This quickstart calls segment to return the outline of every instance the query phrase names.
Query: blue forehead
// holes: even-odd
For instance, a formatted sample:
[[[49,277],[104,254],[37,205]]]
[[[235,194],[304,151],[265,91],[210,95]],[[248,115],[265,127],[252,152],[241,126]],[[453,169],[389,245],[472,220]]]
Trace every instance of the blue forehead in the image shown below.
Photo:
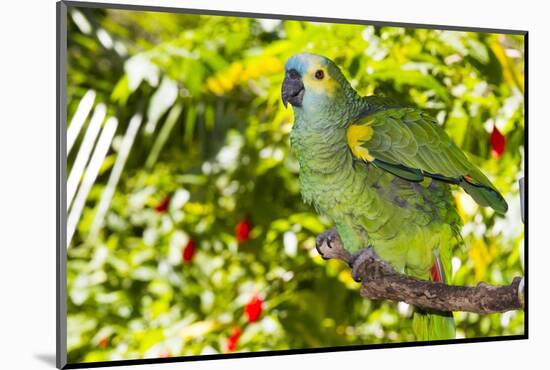
[[[293,57],[289,58],[285,66],[285,70],[287,71],[291,69],[295,69],[297,71],[302,75],[308,72],[309,68],[312,63],[319,65],[324,65],[328,64],[326,58],[320,55],[309,53],[301,53],[291,56]]]

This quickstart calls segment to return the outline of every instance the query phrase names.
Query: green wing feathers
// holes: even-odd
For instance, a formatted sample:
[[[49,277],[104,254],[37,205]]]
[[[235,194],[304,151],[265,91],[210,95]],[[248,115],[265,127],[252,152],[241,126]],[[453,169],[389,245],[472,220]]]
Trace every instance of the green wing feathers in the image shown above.
[[[488,206],[494,209],[497,213],[504,214],[508,208],[506,201],[490,181],[465,155],[431,116],[413,108],[392,108],[369,115],[353,125],[353,138],[355,143],[359,142],[362,148],[368,155],[362,155],[362,158],[395,175],[411,181],[421,181],[423,177],[430,177],[439,181],[443,181],[459,185],[481,206]],[[363,130],[367,134],[365,140],[361,140],[360,135]],[[352,152],[357,156],[363,151],[357,149]],[[362,131],[359,127],[365,127]]]
[[[480,205],[486,207],[488,206],[492,208],[498,213],[503,214],[507,212],[508,206],[506,202],[502,196],[495,188],[476,181],[476,178],[471,179],[467,177],[461,178],[460,186]],[[480,172],[483,177],[484,175]]]

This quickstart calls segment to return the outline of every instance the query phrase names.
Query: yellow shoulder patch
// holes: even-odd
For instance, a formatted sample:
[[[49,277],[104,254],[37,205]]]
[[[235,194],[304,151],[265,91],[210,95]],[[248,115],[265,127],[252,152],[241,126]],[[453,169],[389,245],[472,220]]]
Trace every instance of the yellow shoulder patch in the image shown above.
[[[372,138],[374,131],[370,125],[370,121],[369,123],[354,125],[350,125],[347,130],[347,141],[350,148],[354,156],[360,159],[371,162],[375,159],[369,152],[368,149],[361,145]]]

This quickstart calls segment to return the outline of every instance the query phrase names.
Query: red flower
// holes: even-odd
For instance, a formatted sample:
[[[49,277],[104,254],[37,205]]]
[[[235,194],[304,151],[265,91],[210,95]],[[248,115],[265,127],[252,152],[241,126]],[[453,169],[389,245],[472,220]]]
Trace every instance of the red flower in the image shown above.
[[[168,196],[166,196],[159,204],[154,207],[156,208],[154,208],[157,213],[165,213],[168,209],[170,202],[170,197]]]
[[[242,333],[240,327],[237,327],[233,328],[231,336],[228,339],[226,343],[226,352],[231,352],[235,351],[237,347],[238,341]]]
[[[182,251],[182,258],[185,264],[191,262],[196,252],[196,243],[194,240],[190,239],[185,246]]]
[[[99,340],[98,345],[99,347],[103,349],[107,348],[109,344],[109,339],[107,337],[103,337]]]
[[[254,296],[246,305],[244,309],[245,316],[247,317],[247,321],[250,323],[257,321],[260,317],[262,313],[263,305],[263,301],[260,297],[256,296]]]
[[[249,240],[250,238],[250,233],[252,228],[252,224],[251,221],[247,219],[243,219],[236,225],[235,230],[235,236],[239,244],[243,243]]]
[[[500,159],[500,158],[504,152],[506,147],[506,138],[498,129],[494,124],[493,129],[493,130],[490,136],[491,153],[495,158]]]

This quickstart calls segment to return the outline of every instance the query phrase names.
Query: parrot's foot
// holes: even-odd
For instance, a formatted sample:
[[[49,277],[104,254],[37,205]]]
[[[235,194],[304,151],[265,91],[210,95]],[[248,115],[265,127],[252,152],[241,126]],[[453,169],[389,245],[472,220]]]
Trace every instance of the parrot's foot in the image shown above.
[[[352,275],[353,279],[357,282],[361,282],[361,277],[360,279],[361,272],[367,262],[377,260],[378,258],[374,252],[373,248],[369,247],[361,250],[352,256],[350,260],[350,264],[352,268]]]
[[[352,257],[349,252],[344,249],[343,244],[335,227],[317,236],[316,243],[316,249],[323,259],[340,259],[345,261],[349,263]]]

